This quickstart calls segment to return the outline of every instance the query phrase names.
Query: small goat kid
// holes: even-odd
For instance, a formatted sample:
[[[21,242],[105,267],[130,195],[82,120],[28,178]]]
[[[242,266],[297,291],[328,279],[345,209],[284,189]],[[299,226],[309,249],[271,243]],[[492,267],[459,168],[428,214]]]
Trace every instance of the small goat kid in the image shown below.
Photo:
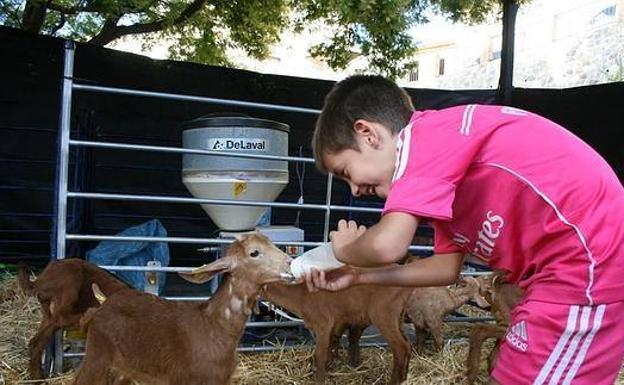
[[[89,308],[100,306],[92,292],[92,284],[97,284],[106,295],[110,295],[117,291],[129,287],[106,271],[92,264],[80,259],[66,259],[50,262],[40,275],[35,281],[31,281],[28,273],[24,264],[18,265],[18,283],[25,294],[37,296],[42,308],[42,319],[36,333],[29,342],[29,371],[32,379],[43,379],[43,373],[41,364],[43,351],[56,331],[62,328],[78,327],[80,319]]]
[[[480,288],[479,283],[475,278],[469,277],[462,277],[456,287],[417,287],[412,290],[406,305],[406,314],[414,325],[416,337],[416,348],[419,353],[424,352],[424,344],[427,332],[428,330],[432,336],[435,345],[438,350],[441,350],[443,346],[443,339],[441,330],[444,317],[466,303],[470,300],[474,300],[479,306],[488,306],[486,299],[481,296],[479,290]]]
[[[489,356],[488,363],[488,372],[490,372],[497,356],[501,339],[505,336],[510,321],[511,311],[522,299],[525,293],[517,285],[507,282],[504,278],[504,273],[499,271],[489,276],[479,277],[480,291],[490,306],[490,310],[495,319],[496,324],[482,324],[474,325],[471,333],[469,350],[466,367],[467,365],[466,385],[473,384],[479,372],[481,356],[481,347],[484,341],[489,338],[496,338],[496,344]]]
[[[261,287],[267,283],[292,280],[289,267],[291,259],[260,234],[253,233],[240,236],[228,249],[224,257],[180,276],[191,282],[200,284],[209,281],[215,274],[227,273],[215,295],[208,301],[196,303],[166,301],[155,296],[128,290],[120,291],[107,298],[100,308],[90,310],[81,321],[87,332],[86,355],[75,380],[74,385],[105,385],[110,374],[123,375],[136,381],[162,385],[229,385],[236,365],[236,348]]]
[[[263,296],[275,304],[283,307],[303,318],[306,325],[315,335],[316,383],[324,383],[328,364],[340,337],[345,329],[349,329],[350,359],[352,365],[359,364],[359,339],[365,328],[373,323],[389,343],[393,353],[393,369],[390,384],[399,384],[406,379],[411,347],[401,332],[400,323],[406,300],[410,292],[408,288],[365,285],[355,286],[339,292],[320,291],[310,293],[303,284],[288,286],[271,284],[265,287]]]

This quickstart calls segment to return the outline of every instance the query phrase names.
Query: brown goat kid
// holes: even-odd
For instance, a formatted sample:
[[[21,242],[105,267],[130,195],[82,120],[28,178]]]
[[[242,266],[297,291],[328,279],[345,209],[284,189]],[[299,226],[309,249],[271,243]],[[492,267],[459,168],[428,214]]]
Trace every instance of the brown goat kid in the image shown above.
[[[18,267],[18,283],[25,294],[37,296],[42,308],[42,319],[36,333],[29,342],[29,371],[32,379],[43,379],[43,373],[41,364],[43,352],[56,331],[63,328],[78,327],[80,319],[89,308],[100,306],[94,297],[91,287],[93,283],[97,284],[106,295],[110,295],[117,291],[129,287],[106,271],[92,264],[80,259],[68,259],[50,262],[40,275],[35,281],[31,281],[25,265],[21,264]]]
[[[406,288],[365,285],[357,286],[338,292],[321,291],[317,292],[309,292],[303,284],[289,286],[279,285],[268,285],[264,290],[264,297],[277,305],[285,308],[303,318],[306,325],[313,333],[316,341],[315,354],[317,383],[325,382],[327,364],[331,361],[332,352],[344,330],[349,328],[350,360],[352,365],[359,364],[359,338],[366,327],[372,324],[376,326],[389,343],[394,356],[392,374],[389,384],[399,384],[406,379],[411,347],[401,332],[400,326],[403,310],[411,289]]]
[[[181,276],[194,283],[205,283],[218,273],[227,273],[218,290],[210,300],[198,303],[178,302],[167,301],[152,295],[128,290],[119,291],[105,300],[100,308],[89,311],[82,320],[87,332],[86,355],[75,380],[74,385],[105,385],[111,374],[120,375],[142,383],[165,385],[229,385],[236,366],[236,347],[244,330],[245,324],[262,286],[268,283],[282,281],[291,281],[290,266],[291,259],[276,247],[265,237],[255,233],[240,236],[228,249],[225,257]]]
[[[435,346],[439,350],[443,348],[442,325],[445,316],[465,304],[470,300],[474,300],[480,306],[488,306],[486,299],[481,296],[479,283],[475,278],[469,277],[462,277],[457,286],[451,287],[417,287],[412,290],[406,305],[406,314],[414,325],[416,337],[416,346],[419,353],[424,352],[424,343],[428,330],[432,336]]]
[[[522,299],[525,293],[517,285],[507,282],[504,278],[504,272],[497,272],[488,276],[479,277],[480,288],[482,294],[491,306],[490,310],[494,317],[496,322],[495,324],[482,324],[474,325],[471,333],[469,350],[466,367],[467,366],[466,384],[473,384],[479,372],[481,356],[481,346],[486,339],[492,338],[496,338],[496,344],[489,356],[488,363],[488,373],[492,370],[493,364],[498,353],[500,342],[505,335],[510,321],[511,311]]]

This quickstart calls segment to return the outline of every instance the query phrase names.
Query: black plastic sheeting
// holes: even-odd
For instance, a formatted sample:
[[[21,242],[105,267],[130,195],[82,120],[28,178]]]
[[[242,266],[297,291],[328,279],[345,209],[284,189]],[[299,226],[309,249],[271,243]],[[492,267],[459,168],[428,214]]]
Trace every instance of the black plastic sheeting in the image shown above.
[[[32,263],[45,263],[50,256],[54,206],[54,195],[64,42],[58,39],[31,36],[12,29],[0,28],[0,45],[5,54],[0,64],[4,78],[0,93],[0,233],[0,261],[28,260]],[[320,109],[325,95],[334,82],[260,74],[247,71],[185,63],[152,60],[144,57],[86,45],[77,45],[74,76],[79,83],[153,91],[194,95]],[[182,127],[184,122],[206,114],[232,112],[284,122],[290,126],[289,155],[311,157],[310,141],[316,115],[274,111],[140,97],[75,91],[72,106],[72,139],[181,147]],[[607,158],[622,178],[624,159],[620,137],[624,128],[624,111],[619,106],[624,95],[624,86],[619,84],[560,90],[513,90],[513,105],[540,113],[564,125],[586,140]],[[181,181],[181,155],[134,151],[72,148],[70,155],[70,190],[90,192],[190,196]],[[68,212],[68,232],[86,234],[111,234],[153,218],[161,220],[171,237],[214,237],[219,232],[199,205],[91,200],[70,200]],[[454,91],[409,89],[418,109],[439,108],[468,103],[496,103],[497,90]],[[294,225],[299,217],[299,226],[305,230],[307,240],[322,240],[324,212],[273,208],[272,224]],[[305,203],[325,203],[326,178],[307,163],[303,185]],[[332,196],[332,204],[380,207],[380,200],[351,198],[346,183],[335,181]],[[195,250],[202,245],[170,244],[173,265],[188,265],[206,257]],[[295,163],[290,163],[290,183],[277,200],[284,202],[296,202],[300,194]],[[95,246],[94,242],[69,242],[67,255],[83,256],[85,251]],[[374,223],[378,215],[354,214],[350,217],[367,224]],[[332,216],[332,228],[346,213],[334,212]]]

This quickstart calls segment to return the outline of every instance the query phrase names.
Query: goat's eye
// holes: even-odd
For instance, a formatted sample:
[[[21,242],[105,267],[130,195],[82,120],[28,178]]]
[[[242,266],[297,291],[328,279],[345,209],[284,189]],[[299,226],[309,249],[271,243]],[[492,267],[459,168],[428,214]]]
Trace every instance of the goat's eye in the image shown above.
[[[249,254],[251,258],[255,258],[259,257],[260,253],[258,250],[254,250]]]

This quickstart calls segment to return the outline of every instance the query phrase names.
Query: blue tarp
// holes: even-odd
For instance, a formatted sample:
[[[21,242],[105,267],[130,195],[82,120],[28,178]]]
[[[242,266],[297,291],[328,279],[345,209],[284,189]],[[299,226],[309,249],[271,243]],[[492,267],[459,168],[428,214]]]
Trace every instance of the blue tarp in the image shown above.
[[[91,250],[86,253],[86,259],[90,262],[99,265],[132,266],[146,266],[148,261],[159,261],[163,267],[169,265],[169,251],[167,242],[137,242],[115,241],[101,241],[95,249]],[[148,222],[128,228],[117,235],[122,236],[142,236],[167,237],[167,232],[159,220],[154,219]],[[145,272],[129,271],[119,271],[115,274],[121,279],[139,290],[143,291],[146,284],[146,279]],[[158,273],[159,290],[161,294],[165,284],[166,273]]]

